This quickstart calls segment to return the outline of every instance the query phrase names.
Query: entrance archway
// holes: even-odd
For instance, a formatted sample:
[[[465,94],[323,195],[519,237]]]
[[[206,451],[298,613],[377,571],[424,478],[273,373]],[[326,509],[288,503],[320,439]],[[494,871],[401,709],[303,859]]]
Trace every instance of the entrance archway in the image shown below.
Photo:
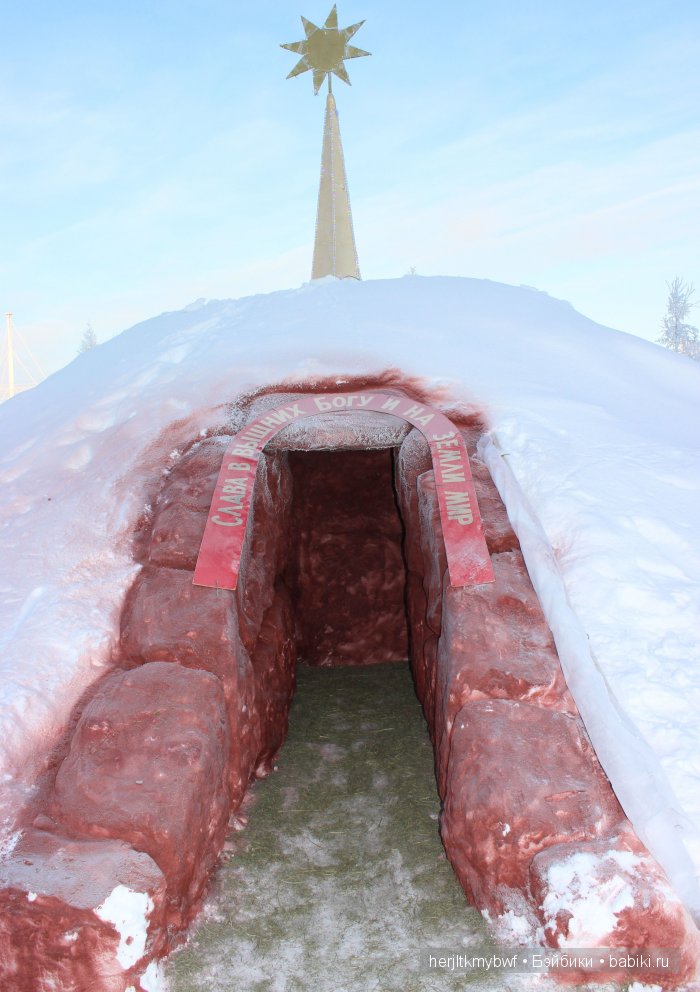
[[[323,414],[349,411],[382,414],[403,419],[421,432],[429,444],[451,585],[455,587],[493,582],[493,575],[465,444],[461,434],[448,418],[438,410],[405,397],[367,390],[351,393],[328,393],[305,396],[268,412],[249,423],[234,437],[225,454],[213,498],[194,574],[195,585],[235,590],[255,479],[255,469],[265,444],[290,422]]]
[[[281,427],[317,413],[368,412],[400,416],[417,427],[397,447],[394,481],[405,534],[403,546],[413,675],[433,741],[442,812],[441,829],[446,852],[469,899],[493,918],[515,913],[539,927],[553,947],[572,942],[577,933],[577,875],[570,875],[571,912],[552,914],[553,878],[562,879],[583,851],[605,899],[607,879],[619,876],[628,894],[622,912],[609,904],[594,940],[597,946],[644,946],[683,947],[685,975],[692,973],[686,916],[626,819],[595,756],[562,675],[554,645],[502,504],[483,464],[460,480],[444,479],[456,462],[440,453],[462,450],[462,434],[439,413],[402,395],[359,390],[354,393],[292,396],[289,403],[253,419],[234,437],[199,439],[171,466],[138,545],[139,572],[125,600],[114,666],[79,705],[66,749],[55,757],[51,781],[33,804],[22,837],[4,867],[1,915],[13,923],[0,946],[27,989],[44,987],[47,974],[73,987],[112,968],[116,989],[135,987],[193,918],[225,840],[229,817],[239,807],[251,779],[268,771],[283,741],[295,676],[294,608],[285,577],[293,518],[293,475],[285,449],[260,453]],[[137,937],[119,932],[124,892],[139,926]],[[213,533],[213,555],[201,561],[205,586],[193,574],[202,536]],[[457,520],[445,498],[467,492],[472,519]],[[460,583],[465,571],[483,579],[471,587]],[[485,557],[496,581],[483,581]],[[479,497],[485,525],[472,512]]]

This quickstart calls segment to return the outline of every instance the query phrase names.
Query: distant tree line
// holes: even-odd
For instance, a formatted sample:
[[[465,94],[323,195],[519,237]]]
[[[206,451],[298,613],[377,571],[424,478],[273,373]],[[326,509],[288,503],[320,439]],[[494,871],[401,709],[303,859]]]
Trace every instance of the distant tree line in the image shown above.
[[[691,300],[694,293],[694,286],[683,281],[680,277],[676,277],[673,281],[667,284],[668,289],[667,310],[662,322],[662,334],[656,341],[669,349],[700,361],[700,331],[687,320],[688,316],[697,303]]]

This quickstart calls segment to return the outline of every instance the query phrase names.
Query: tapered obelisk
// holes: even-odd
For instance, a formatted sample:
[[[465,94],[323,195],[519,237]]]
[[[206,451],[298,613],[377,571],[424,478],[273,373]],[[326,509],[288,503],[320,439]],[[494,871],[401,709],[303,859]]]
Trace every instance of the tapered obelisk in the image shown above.
[[[333,94],[330,90],[327,95],[319,192],[312,272],[312,279],[333,275],[340,278],[349,277],[360,279],[360,274],[357,256],[337,110]]]
[[[309,70],[313,72],[314,90],[317,94],[325,78],[328,77],[328,93],[327,97],[312,273],[312,280],[330,275],[342,278],[360,278],[337,110],[331,86],[331,73],[351,84],[343,60],[371,54],[346,43],[362,26],[364,21],[338,31],[337,10],[335,5],[322,28],[301,17],[306,36],[305,40],[280,46],[303,56],[286,78],[298,75]]]

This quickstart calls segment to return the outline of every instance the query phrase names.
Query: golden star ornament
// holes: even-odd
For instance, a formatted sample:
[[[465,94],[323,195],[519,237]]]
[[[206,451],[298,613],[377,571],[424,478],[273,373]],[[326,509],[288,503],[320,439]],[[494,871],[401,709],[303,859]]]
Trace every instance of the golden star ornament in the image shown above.
[[[317,94],[326,77],[329,76],[329,90],[331,72],[350,86],[350,81],[343,60],[370,55],[370,53],[347,44],[364,23],[364,20],[342,30],[338,29],[337,7],[334,5],[323,26],[319,27],[301,16],[306,38],[302,41],[280,45],[285,49],[296,53],[302,56],[286,78],[290,78],[310,70],[313,74],[314,93]]]

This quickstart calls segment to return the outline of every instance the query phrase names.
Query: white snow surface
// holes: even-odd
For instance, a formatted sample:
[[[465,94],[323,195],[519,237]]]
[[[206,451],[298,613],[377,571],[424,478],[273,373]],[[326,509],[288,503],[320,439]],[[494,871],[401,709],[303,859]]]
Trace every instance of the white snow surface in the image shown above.
[[[151,961],[146,970],[140,978],[140,984],[144,992],[167,992],[167,984],[163,970],[162,963],[158,961]]]
[[[591,321],[540,291],[481,280],[413,277],[384,281],[320,280],[292,290],[239,300],[204,302],[146,321],[82,356],[36,388],[0,406],[0,822],[5,835],[81,692],[111,664],[121,603],[136,570],[131,556],[130,535],[158,480],[191,438],[226,421],[228,404],[241,392],[272,383],[333,376],[344,390],[344,377],[395,367],[442,391],[445,412],[459,404],[481,409],[490,429],[482,449],[522,541],[526,559],[557,641],[567,676],[594,744],[627,813],[697,917],[700,912],[700,451],[700,364]]]
[[[120,884],[115,887],[107,898],[93,911],[100,919],[113,924],[120,936],[120,942],[117,952],[117,960],[125,971],[143,957],[147,939],[148,919],[155,905],[147,893],[134,892],[126,886]]]
[[[596,879],[593,884],[596,857],[591,852],[580,852],[551,867],[548,873],[549,890],[544,900],[543,908],[547,924],[556,926],[557,914],[563,910],[570,914],[568,922],[569,934],[566,939],[560,936],[559,946],[587,947],[592,946],[604,946],[605,938],[614,931],[618,916],[624,909],[634,907],[634,892],[629,879],[624,877],[624,871],[631,872],[642,860],[631,852],[610,851],[607,856],[618,864],[621,871],[613,874],[602,882]]]

